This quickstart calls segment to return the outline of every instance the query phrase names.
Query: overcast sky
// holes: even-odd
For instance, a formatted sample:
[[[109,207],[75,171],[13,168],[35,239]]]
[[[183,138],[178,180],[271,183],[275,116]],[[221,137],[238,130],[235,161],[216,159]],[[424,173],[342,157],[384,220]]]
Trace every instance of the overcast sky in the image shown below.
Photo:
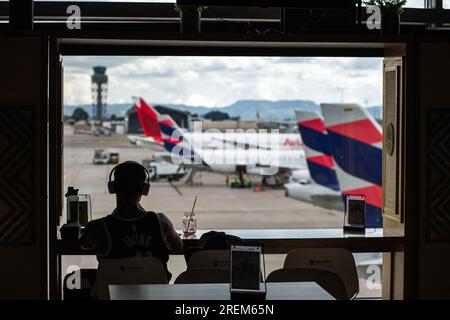
[[[194,105],[195,106],[217,107],[226,106],[243,99],[288,100],[300,99],[312,100],[318,103],[331,102],[340,102],[342,92],[345,102],[354,102],[363,105],[381,105],[382,91],[382,58],[332,58],[270,57],[64,57],[65,74],[64,93],[64,104],[91,104],[90,78],[93,66],[98,65],[106,66],[109,79],[108,103],[127,103],[131,101],[131,96],[141,96],[151,102]]]

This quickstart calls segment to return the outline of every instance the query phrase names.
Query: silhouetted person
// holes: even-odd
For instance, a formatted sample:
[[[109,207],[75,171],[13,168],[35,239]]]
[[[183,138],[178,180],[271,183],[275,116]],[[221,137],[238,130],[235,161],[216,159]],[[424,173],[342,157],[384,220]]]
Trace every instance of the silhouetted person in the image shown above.
[[[111,171],[108,185],[108,189],[111,194],[116,194],[116,209],[106,217],[92,221],[88,223],[80,240],[81,247],[86,250],[95,250],[98,259],[129,258],[139,256],[153,256],[161,260],[166,267],[169,257],[169,251],[179,252],[183,247],[182,241],[170,221],[164,214],[147,211],[140,205],[141,195],[147,195],[150,187],[148,171],[140,164],[131,160],[118,165]],[[171,275],[168,271],[168,278],[170,281]]]

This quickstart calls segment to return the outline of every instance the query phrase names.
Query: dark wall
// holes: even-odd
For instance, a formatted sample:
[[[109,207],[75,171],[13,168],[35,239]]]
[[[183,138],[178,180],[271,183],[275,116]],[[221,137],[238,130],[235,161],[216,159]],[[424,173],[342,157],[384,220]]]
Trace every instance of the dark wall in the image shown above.
[[[47,294],[47,254],[46,165],[47,143],[46,113],[47,107],[47,45],[38,37],[28,37],[1,37],[0,42],[0,154],[0,299],[14,299],[21,298],[32,299],[45,298]]]
[[[430,43],[420,45],[420,138],[417,155],[421,161],[421,171],[418,175],[418,188],[420,188],[420,204],[419,231],[417,238],[419,244],[418,249],[418,298],[450,298],[450,43]]]
[[[128,129],[128,133],[133,133],[133,134],[137,133],[142,134],[140,133],[144,133],[144,131],[141,124],[136,111],[134,110],[130,112],[128,112],[126,120],[127,121]]]

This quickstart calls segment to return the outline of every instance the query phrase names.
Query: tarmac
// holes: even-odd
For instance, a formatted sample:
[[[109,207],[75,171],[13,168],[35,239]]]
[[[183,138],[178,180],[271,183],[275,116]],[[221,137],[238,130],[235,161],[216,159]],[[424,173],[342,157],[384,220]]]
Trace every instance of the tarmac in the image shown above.
[[[183,213],[191,210],[195,196],[198,196],[195,211],[200,229],[296,229],[319,228],[341,228],[343,221],[343,213],[324,209],[285,196],[283,189],[277,190],[268,189],[256,193],[253,189],[233,189],[226,186],[224,175],[208,172],[199,172],[196,176],[194,185],[186,184],[183,180],[171,183],[165,180],[152,182],[149,195],[142,198],[141,204],[145,209],[166,214],[171,220],[177,229],[182,228],[181,224]],[[102,217],[112,212],[115,206],[115,197],[107,193],[107,183],[109,174],[114,165],[96,165],[92,163],[95,148],[114,148],[120,152],[120,161],[133,160],[142,163],[142,159],[149,158],[157,151],[135,146],[129,143],[126,137],[96,137],[87,135],[65,136],[64,147],[64,177],[65,191],[69,185],[79,189],[81,194],[90,194],[92,199],[92,211],[94,219]],[[261,180],[257,177],[252,177],[254,183]]]

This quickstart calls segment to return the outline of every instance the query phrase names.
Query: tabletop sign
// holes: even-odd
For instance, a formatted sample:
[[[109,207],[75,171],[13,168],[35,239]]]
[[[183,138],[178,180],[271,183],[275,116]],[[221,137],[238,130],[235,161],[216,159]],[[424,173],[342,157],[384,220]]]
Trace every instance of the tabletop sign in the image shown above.
[[[231,298],[236,300],[255,299],[264,299],[266,292],[265,287],[261,282],[261,259],[262,249],[258,246],[231,246],[230,255],[230,290]]]
[[[364,195],[346,195],[346,208],[344,218],[344,231],[365,232],[366,208],[366,203]]]

